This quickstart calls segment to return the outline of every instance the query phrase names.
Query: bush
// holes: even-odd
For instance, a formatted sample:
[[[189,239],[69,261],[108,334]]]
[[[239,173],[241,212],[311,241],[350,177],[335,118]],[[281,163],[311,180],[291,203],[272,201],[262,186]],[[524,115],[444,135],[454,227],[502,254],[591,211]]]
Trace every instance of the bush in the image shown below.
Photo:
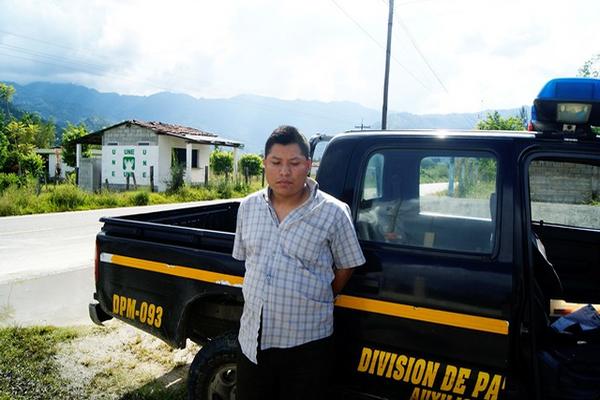
[[[15,185],[9,186],[5,191],[0,194],[0,216],[18,215],[22,214],[35,212],[35,204],[37,197],[34,192],[33,188],[25,184],[21,186]]]
[[[15,186],[19,187],[21,186],[23,181],[20,177],[15,174],[11,173],[0,173],[0,192],[2,192],[8,188],[10,186]]]
[[[222,175],[224,174],[227,178],[229,174],[233,171],[233,153],[216,149],[210,154],[209,160],[210,166],[214,173],[218,175]]]
[[[174,158],[170,170],[170,180],[167,184],[167,193],[172,194],[170,193],[175,193],[179,191],[183,188],[185,184],[184,179],[184,166],[178,162],[176,158]]]
[[[255,154],[245,154],[240,157],[239,163],[239,168],[242,174],[248,177],[261,175],[263,169],[263,165],[261,157]]]
[[[149,204],[150,197],[148,192],[144,191],[139,191],[135,193],[131,199],[132,204],[136,206],[144,206]]]
[[[50,194],[49,201],[56,207],[57,211],[66,211],[75,210],[85,205],[88,201],[88,195],[77,187],[69,184],[56,186]]]
[[[117,194],[111,192],[105,189],[104,189],[97,193],[93,197],[93,203],[101,208],[112,208],[121,206],[125,206]]]
[[[42,157],[38,154],[34,153],[27,154],[21,155],[21,162],[22,170],[24,174],[29,174],[34,176],[38,176],[39,174],[43,172],[43,165],[44,165]]]
[[[9,193],[14,186],[11,186],[11,189],[6,190],[0,197],[0,217],[7,216],[18,215],[20,214],[20,210],[17,204],[14,200],[15,200],[15,196],[13,193]]]

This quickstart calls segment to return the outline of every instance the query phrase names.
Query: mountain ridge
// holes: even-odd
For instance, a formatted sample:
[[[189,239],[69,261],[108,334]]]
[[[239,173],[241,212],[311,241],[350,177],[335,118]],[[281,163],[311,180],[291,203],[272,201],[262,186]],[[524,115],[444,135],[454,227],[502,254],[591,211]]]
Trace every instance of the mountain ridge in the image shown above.
[[[35,82],[23,85],[6,81],[17,89],[13,99],[13,105],[25,111],[38,113],[44,119],[54,119],[60,131],[68,122],[76,124],[84,122],[91,131],[123,121],[135,119],[168,123],[189,126],[218,134],[224,137],[245,143],[247,152],[260,152],[267,137],[276,126],[287,124],[296,126],[308,136],[318,133],[331,134],[357,128],[363,120],[365,125],[377,130],[380,125],[380,112],[350,101],[323,102],[314,100],[286,100],[251,94],[242,94],[227,99],[197,98],[186,94],[166,92],[159,92],[148,96],[126,95],[110,92],[105,92],[72,83]],[[437,128],[458,129],[472,129],[485,111],[476,113],[431,114],[418,115],[405,112],[389,112],[388,119],[388,129],[433,129]],[[518,108],[498,111],[504,116],[517,115]]]

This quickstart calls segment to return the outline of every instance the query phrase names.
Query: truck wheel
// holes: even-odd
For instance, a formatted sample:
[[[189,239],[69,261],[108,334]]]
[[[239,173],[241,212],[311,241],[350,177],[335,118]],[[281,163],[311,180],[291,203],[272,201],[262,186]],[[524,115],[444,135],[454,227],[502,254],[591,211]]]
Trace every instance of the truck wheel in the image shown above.
[[[237,333],[228,333],[215,338],[204,346],[201,349],[196,355],[190,367],[188,378],[188,400],[235,400],[236,396],[236,377],[238,350]]]

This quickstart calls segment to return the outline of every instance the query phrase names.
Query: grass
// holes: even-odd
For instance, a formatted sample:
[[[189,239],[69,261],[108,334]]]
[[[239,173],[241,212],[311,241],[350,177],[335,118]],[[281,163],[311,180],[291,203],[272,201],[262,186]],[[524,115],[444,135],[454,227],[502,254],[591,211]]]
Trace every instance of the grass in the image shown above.
[[[0,329],[0,400],[12,399],[16,400],[25,399],[47,399],[51,398],[70,399],[76,398],[65,390],[66,382],[58,373],[58,367],[54,363],[52,358],[56,353],[58,343],[70,341],[77,336],[77,332],[71,329],[44,327],[22,328],[13,327]]]
[[[11,184],[0,190],[0,216],[6,216],[94,209],[161,204],[196,201],[242,197],[261,188],[261,181],[253,181],[248,185],[217,179],[207,186],[197,187],[185,186],[173,193],[151,193],[146,190],[142,190],[126,192],[116,192],[105,190],[94,193],[88,193],[71,184],[49,185],[42,186],[39,190],[32,181],[22,185]]]
[[[184,350],[174,350],[156,338],[115,321],[115,323],[106,327],[65,328],[51,327],[12,327],[0,329],[0,400],[76,399],[153,400],[184,400],[186,396],[186,376],[190,355],[197,351],[197,346],[193,345]],[[184,356],[176,357],[177,352],[183,352]]]

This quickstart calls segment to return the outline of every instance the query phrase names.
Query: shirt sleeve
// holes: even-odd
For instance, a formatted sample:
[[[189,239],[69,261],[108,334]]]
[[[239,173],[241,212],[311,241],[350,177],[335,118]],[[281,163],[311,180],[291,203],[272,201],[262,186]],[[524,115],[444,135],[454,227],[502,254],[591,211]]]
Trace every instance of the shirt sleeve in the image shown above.
[[[357,267],[365,263],[365,259],[354,228],[351,216],[350,209],[345,203],[338,215],[333,233],[333,237],[331,243],[331,249],[334,260],[335,268],[340,269]]]
[[[238,259],[236,260],[244,261],[246,257],[246,251],[242,233],[243,221],[243,209],[244,203],[243,200],[238,209],[235,236],[233,249],[232,254],[233,258]]]

